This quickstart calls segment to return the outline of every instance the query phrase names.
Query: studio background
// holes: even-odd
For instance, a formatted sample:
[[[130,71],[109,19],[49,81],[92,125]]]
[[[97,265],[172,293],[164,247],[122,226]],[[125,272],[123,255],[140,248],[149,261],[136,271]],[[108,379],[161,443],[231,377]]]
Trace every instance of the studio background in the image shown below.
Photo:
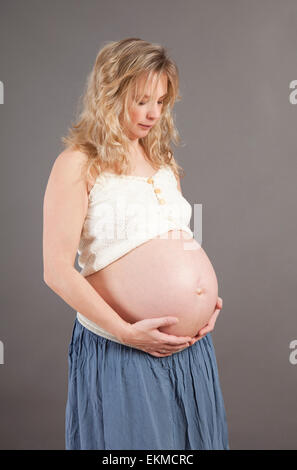
[[[231,449],[297,449],[297,407],[296,402],[297,368],[290,344],[297,339],[296,296],[297,231],[296,222],[296,136],[297,106],[290,98],[290,83],[297,78],[297,2],[293,0],[200,0],[173,1],[91,0],[36,1],[2,0],[0,18],[0,77],[4,90],[4,103],[0,105],[1,189],[2,220],[1,241],[2,250],[1,309],[0,339],[4,347],[4,363],[0,365],[0,449],[64,449],[64,424],[67,387],[67,352],[76,313],[43,282],[42,235],[42,216],[44,192],[54,160],[63,149],[60,139],[74,119],[78,101],[99,49],[107,42],[130,37],[137,37],[164,45],[177,63],[180,72],[182,100],[176,104],[174,111],[183,146],[174,148],[177,161],[186,171],[181,183],[183,194],[193,204],[202,204],[202,244],[217,274],[223,306],[212,333],[227,416]]]

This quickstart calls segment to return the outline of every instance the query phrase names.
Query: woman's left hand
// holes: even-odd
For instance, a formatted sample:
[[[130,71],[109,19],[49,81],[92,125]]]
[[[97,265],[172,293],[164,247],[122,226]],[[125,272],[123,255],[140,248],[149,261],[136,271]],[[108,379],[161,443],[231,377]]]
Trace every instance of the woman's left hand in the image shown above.
[[[193,337],[190,343],[190,346],[194,344],[194,343],[202,338],[207,334],[213,330],[217,318],[223,305],[222,298],[218,297],[216,307],[214,312],[210,318],[208,323],[201,329],[199,331],[197,335]]]

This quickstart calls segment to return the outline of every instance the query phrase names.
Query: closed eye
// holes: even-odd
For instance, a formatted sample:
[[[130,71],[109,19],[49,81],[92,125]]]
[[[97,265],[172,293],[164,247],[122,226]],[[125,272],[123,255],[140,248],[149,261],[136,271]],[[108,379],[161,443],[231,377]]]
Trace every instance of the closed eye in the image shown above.
[[[137,104],[142,105],[147,104],[143,102],[140,102]],[[163,104],[163,101],[159,102],[157,103],[159,104]]]

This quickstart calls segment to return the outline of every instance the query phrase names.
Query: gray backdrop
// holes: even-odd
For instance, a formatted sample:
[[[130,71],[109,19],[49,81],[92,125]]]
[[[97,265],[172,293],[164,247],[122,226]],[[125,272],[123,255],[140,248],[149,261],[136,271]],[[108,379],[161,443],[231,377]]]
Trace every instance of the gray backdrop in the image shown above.
[[[103,43],[132,36],[164,44],[180,68],[182,101],[175,105],[176,123],[185,146],[174,149],[176,158],[187,173],[181,183],[184,195],[193,204],[203,204],[203,246],[215,268],[224,305],[212,334],[216,350],[220,378],[227,414],[231,449],[297,449],[296,377],[297,373],[296,357],[289,344],[297,339],[296,303],[296,169],[296,135],[297,107],[290,98],[290,83],[297,78],[297,0],[201,0],[171,1],[93,0],[33,1],[2,0],[0,16],[0,79],[4,86],[4,104],[0,105],[1,126],[2,264],[1,296],[2,300],[0,338],[4,347],[4,364],[0,364],[1,394],[0,449],[64,449],[64,422],[67,387],[67,352],[76,312],[46,286],[43,280],[42,237],[42,213],[44,192],[53,162],[63,148],[59,141],[72,119],[87,76]]]

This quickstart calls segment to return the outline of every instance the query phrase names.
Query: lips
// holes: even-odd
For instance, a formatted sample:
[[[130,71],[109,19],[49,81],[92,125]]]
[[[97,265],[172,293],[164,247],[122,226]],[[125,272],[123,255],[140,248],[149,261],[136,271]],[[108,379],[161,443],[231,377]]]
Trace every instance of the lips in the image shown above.
[[[141,125],[141,126],[146,128],[150,128],[153,126],[149,125],[145,125],[140,123],[138,124]]]

